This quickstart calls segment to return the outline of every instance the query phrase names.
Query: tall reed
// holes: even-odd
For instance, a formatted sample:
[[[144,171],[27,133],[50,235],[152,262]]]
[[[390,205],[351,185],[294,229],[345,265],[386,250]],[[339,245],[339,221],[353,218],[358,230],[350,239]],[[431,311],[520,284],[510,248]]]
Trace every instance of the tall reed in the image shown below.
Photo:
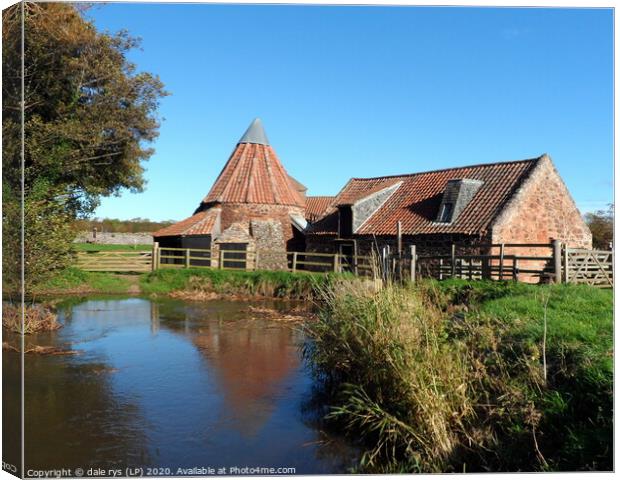
[[[331,406],[327,420],[363,445],[362,470],[370,472],[418,472],[543,470],[562,467],[568,461],[552,449],[565,440],[567,429],[580,427],[581,418],[564,404],[570,396],[585,393],[578,390],[567,392],[553,389],[567,383],[568,370],[560,358],[544,355],[546,341],[526,342],[518,332],[519,324],[458,305],[446,305],[446,297],[435,283],[404,286],[372,281],[352,280],[345,282],[335,282],[321,290],[319,319],[304,326],[308,339],[302,350],[316,377],[320,380]],[[476,295],[495,297],[506,293],[509,287],[489,286],[488,292],[468,293],[474,299]],[[603,420],[599,431],[604,435],[610,422]],[[530,320],[542,325],[543,317]],[[608,457],[603,451],[597,453],[603,460]],[[584,388],[577,383],[575,389]]]

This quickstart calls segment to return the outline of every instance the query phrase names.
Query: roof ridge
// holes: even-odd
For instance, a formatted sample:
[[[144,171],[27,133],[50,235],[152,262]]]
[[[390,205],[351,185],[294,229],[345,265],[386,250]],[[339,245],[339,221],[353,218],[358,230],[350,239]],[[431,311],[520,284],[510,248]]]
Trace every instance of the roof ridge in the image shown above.
[[[453,170],[459,170],[469,168],[473,168],[485,166],[505,165],[506,164],[517,163],[536,162],[542,159],[547,154],[544,154],[538,157],[528,159],[503,161],[487,163],[481,163],[477,164],[446,168],[430,170],[405,174],[398,174],[374,177],[351,177],[349,181],[356,180],[376,180],[409,177],[425,174],[443,172]]]

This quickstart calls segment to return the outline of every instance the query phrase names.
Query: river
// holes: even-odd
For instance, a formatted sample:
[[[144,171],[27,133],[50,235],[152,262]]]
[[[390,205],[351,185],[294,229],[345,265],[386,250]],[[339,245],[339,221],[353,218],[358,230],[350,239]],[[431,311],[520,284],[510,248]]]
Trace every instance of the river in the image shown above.
[[[341,439],[322,432],[316,412],[310,405],[313,382],[298,349],[304,338],[298,326],[290,322],[255,318],[252,307],[281,309],[281,303],[225,301],[193,302],[131,298],[70,299],[59,310],[59,319],[64,326],[55,332],[26,336],[26,344],[50,345],[79,352],[75,355],[25,355],[25,470],[70,469],[100,469],[105,470],[139,468],[155,473],[174,475],[211,472],[244,473],[238,469],[260,467],[293,468],[296,474],[345,473],[356,463],[357,452]],[[5,420],[8,412],[19,412],[19,354],[3,351]],[[5,438],[5,459],[17,458],[20,445]]]

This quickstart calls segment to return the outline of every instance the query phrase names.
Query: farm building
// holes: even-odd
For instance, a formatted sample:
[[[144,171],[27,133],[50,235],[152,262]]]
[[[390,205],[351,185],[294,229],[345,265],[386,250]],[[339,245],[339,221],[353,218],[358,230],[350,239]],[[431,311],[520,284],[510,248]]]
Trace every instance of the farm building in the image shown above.
[[[306,196],[306,187],[288,174],[268,140],[260,120],[256,118],[241,138],[211,189],[191,217],[153,233],[161,248],[186,248],[210,250],[199,265],[217,265],[219,261],[226,267],[280,269],[288,267],[286,252],[335,253],[342,255],[345,264],[350,264],[356,255],[366,255],[389,248],[391,253],[404,252],[413,244],[419,254],[446,254],[457,243],[461,249],[483,253],[481,245],[492,244],[546,244],[556,239],[578,248],[591,248],[591,234],[549,156],[545,155],[534,159],[486,164],[385,177],[351,179],[336,196]],[[545,255],[534,247],[529,251],[520,250],[520,254]]]
[[[331,202],[325,213],[310,225],[306,232],[306,250],[316,252],[337,252],[345,256],[368,255],[372,250],[379,251],[387,246],[395,253],[399,234],[403,251],[415,244],[418,254],[449,254],[452,243],[472,251],[480,244],[541,244],[556,239],[578,248],[591,248],[591,235],[565,185],[547,154],[535,159],[486,164],[386,177],[351,179]],[[528,254],[541,254],[534,247]]]
[[[229,254],[228,266],[234,267],[247,261],[254,262],[257,250],[263,254],[257,263],[260,268],[286,268],[286,251],[304,249],[304,232],[307,226],[305,215],[306,205],[306,188],[287,173],[274,150],[270,145],[260,119],[255,119],[241,138],[215,182],[192,216],[154,233],[154,238],[161,248],[191,248],[211,250],[209,258],[218,259],[218,251],[234,252],[239,251],[239,255]],[[235,262],[235,257],[243,262]]]

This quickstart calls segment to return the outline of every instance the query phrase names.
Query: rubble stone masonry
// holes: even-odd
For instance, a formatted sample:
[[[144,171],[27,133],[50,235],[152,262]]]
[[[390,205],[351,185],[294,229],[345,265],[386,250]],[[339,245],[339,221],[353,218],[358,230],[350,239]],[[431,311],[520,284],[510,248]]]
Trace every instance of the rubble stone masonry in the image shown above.
[[[585,248],[590,249],[592,245],[592,236],[564,183],[550,159],[545,156],[531,174],[523,183],[491,227],[491,237],[493,243],[549,243],[556,238],[574,248]],[[526,254],[521,249],[520,254]]]
[[[227,203],[222,205],[221,222],[221,227],[222,231],[226,230],[232,223],[239,222],[248,222],[253,220],[280,221],[282,228],[283,240],[285,242],[293,238],[293,226],[290,218],[290,214],[296,214],[303,217],[304,213],[303,209],[295,206],[260,204],[247,204]],[[284,246],[279,247],[274,244],[273,249],[281,248],[284,250]]]

